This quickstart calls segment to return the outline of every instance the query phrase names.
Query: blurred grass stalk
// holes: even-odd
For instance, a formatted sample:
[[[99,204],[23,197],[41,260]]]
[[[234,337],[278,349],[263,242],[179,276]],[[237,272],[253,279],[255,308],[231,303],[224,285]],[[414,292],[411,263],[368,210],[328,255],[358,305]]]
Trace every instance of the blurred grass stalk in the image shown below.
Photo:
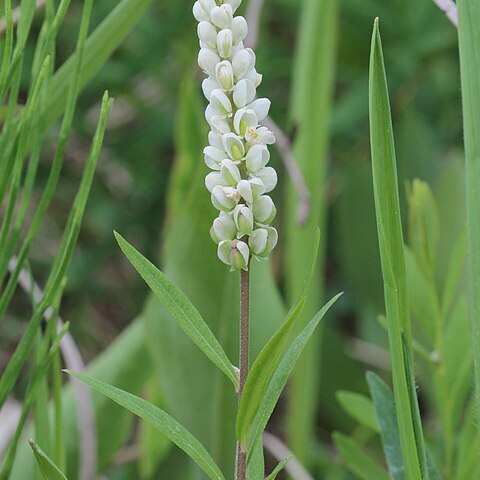
[[[311,246],[317,227],[321,227],[322,237],[316,270],[303,314],[302,325],[316,313],[322,304],[323,290],[322,274],[325,262],[326,182],[330,111],[335,61],[338,0],[304,0],[300,22],[291,101],[291,119],[294,127],[298,127],[298,137],[294,143],[293,152],[306,181],[311,197],[311,210],[307,223],[301,229],[297,223],[297,195],[292,185],[288,190],[285,205],[287,214],[286,257],[287,301],[292,302],[301,290],[306,272],[309,268]],[[308,464],[308,447],[311,443],[316,414],[315,410],[319,383],[320,347],[321,329],[307,348],[294,371],[289,391],[289,399],[287,420],[288,444],[300,461]]]
[[[470,295],[471,321],[473,341],[474,369],[476,392],[476,411],[480,416],[480,27],[480,2],[476,0],[458,0],[458,27],[464,124],[464,134],[466,165],[466,191],[468,242],[469,257]]]
[[[389,98],[381,40],[379,30],[379,22],[378,17],[375,21],[372,39],[370,65],[369,102],[372,164],[376,217],[380,250],[391,357],[395,400],[401,448],[406,477],[410,480],[417,480],[428,478],[423,440],[414,383],[410,320],[403,238],[400,212],[396,159]]]

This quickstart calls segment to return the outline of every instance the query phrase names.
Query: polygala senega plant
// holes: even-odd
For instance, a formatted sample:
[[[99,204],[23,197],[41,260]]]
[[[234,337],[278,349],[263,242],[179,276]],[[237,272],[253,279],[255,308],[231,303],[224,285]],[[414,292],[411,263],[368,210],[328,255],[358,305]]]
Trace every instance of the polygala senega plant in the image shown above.
[[[212,226],[210,234],[217,246],[218,258],[233,271],[240,271],[240,349],[239,368],[233,366],[222,347],[194,305],[167,277],[117,233],[116,237],[121,249],[149,286],[155,295],[171,313],[181,328],[203,352],[232,382],[239,401],[236,425],[237,441],[236,480],[250,479],[264,480],[263,462],[250,461],[254,457],[253,452],[259,452],[263,455],[261,435],[292,369],[313,332],[338,295],[322,308],[295,339],[284,355],[287,340],[303,308],[315,265],[319,236],[317,232],[311,271],[304,288],[281,326],[264,347],[249,371],[250,278],[249,269],[252,257],[258,260],[266,259],[277,244],[278,233],[270,224],[276,215],[276,208],[268,194],[277,184],[276,170],[267,166],[270,158],[268,146],[275,142],[274,134],[259,124],[268,114],[271,102],[265,98],[256,99],[256,91],[263,77],[255,70],[255,53],[242,44],[248,32],[247,22],[243,17],[234,15],[242,0],[198,0],[193,7],[194,16],[199,21],[198,32],[200,42],[199,65],[208,76],[203,83],[203,91],[209,103],[204,114],[210,126],[209,144],[204,150],[205,163],[213,171],[206,176],[205,183],[211,194],[212,203],[219,213]],[[186,453],[212,479],[222,480],[224,476],[208,452],[192,434],[165,412],[142,399],[102,382],[72,372],[68,372],[153,425]]]

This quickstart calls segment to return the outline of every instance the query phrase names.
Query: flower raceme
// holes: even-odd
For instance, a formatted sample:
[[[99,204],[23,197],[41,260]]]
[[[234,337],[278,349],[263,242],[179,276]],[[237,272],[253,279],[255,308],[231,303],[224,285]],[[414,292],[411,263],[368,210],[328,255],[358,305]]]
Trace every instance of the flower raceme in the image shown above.
[[[193,7],[193,13],[198,22],[198,35],[200,42],[198,65],[208,77],[202,82],[202,90],[209,103],[204,116],[210,126],[209,145],[204,150],[205,163],[213,171],[205,178],[205,184],[211,195],[212,204],[220,212],[211,229],[211,237],[218,245],[218,257],[233,270],[247,269],[251,258],[266,259],[278,241],[277,231],[270,225],[276,214],[275,204],[267,194],[276,187],[277,175],[274,169],[267,166],[270,158],[268,146],[275,142],[274,134],[259,124],[268,114],[271,102],[265,98],[256,98],[256,90],[263,78],[255,69],[256,57],[252,49],[245,48],[243,43],[248,31],[247,23],[244,17],[234,15],[242,0],[197,0]]]

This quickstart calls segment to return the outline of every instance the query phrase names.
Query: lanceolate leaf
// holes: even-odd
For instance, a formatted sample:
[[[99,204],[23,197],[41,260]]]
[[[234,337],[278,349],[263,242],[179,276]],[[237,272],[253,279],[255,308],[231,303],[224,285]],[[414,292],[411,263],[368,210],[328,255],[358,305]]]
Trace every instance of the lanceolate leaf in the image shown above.
[[[30,440],[29,443],[33,451],[37,465],[40,470],[43,480],[67,480],[67,478],[53,462],[41,449],[33,440]]]
[[[390,474],[393,480],[405,480],[405,469],[403,463],[394,402],[392,394],[387,386],[382,379],[372,372],[367,372],[367,380],[372,398],[375,406],[385,456]]]
[[[247,446],[246,445],[249,430],[256,415],[269,382],[274,372],[278,365],[279,360],[296,320],[303,308],[315,267],[320,235],[318,229],[314,244],[313,257],[310,264],[310,271],[305,284],[304,289],[295,305],[290,310],[285,321],[261,351],[249,372],[240,402],[236,425],[237,433],[237,437],[243,447]]]
[[[333,436],[336,446],[340,451],[348,469],[352,471],[360,480],[389,480],[389,477],[386,471],[371,457],[352,439],[344,435],[337,432]]]
[[[398,421],[402,452],[407,476],[409,480],[418,480],[422,479],[419,455],[417,451],[410,394],[408,387],[404,357],[402,335],[405,336],[411,352],[411,340],[409,311],[403,239],[400,212],[394,140],[386,75],[379,29],[379,22],[376,18],[373,31],[371,48],[369,97],[371,149],[375,205],[384,287],[390,349],[392,357],[392,370]]]
[[[238,378],[232,365],[220,344],[197,310],[188,299],[167,277],[117,233],[115,231],[115,236],[123,252],[151,289],[155,295],[171,313],[185,332],[192,340],[205,354],[232,382],[234,386],[238,389]]]
[[[66,372],[82,381],[100,393],[108,397],[112,400],[151,424],[164,434],[174,443],[188,454],[204,471],[212,480],[224,480],[223,475],[207,451],[193,435],[187,431],[184,427],[162,410],[143,399],[117,388],[100,381],[66,370]]]
[[[260,439],[269,419],[293,369],[308,341],[311,337],[322,318],[330,308],[342,294],[338,294],[326,304],[308,324],[292,343],[275,372],[261,401],[255,418],[248,433],[248,460],[252,455],[252,448]]]
[[[346,413],[347,413],[358,422],[375,432],[379,432],[379,427],[374,407],[370,399],[356,392],[338,391],[336,395],[338,401]]]

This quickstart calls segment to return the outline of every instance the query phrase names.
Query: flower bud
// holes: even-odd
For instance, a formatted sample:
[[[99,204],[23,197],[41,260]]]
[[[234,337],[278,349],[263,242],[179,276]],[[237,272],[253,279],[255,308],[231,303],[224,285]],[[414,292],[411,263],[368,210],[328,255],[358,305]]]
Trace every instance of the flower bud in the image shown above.
[[[205,185],[208,191],[212,192],[215,187],[218,186],[228,186],[229,184],[221,173],[216,171],[217,172],[212,172],[208,174],[205,178]]]
[[[216,40],[216,47],[221,58],[227,58],[231,56],[233,43],[233,32],[229,29],[222,29],[218,34]]]
[[[213,50],[217,49],[217,32],[214,26],[210,22],[206,21],[201,21],[198,25],[197,30],[198,36],[203,47]]]
[[[221,88],[228,91],[232,89],[234,85],[234,77],[232,65],[229,61],[223,61],[216,65],[215,75],[217,82]]]
[[[200,3],[203,9],[208,13],[210,13],[212,9],[216,6],[216,4],[215,0],[199,0]]]
[[[240,196],[235,188],[229,187],[215,186],[212,191],[211,197],[212,205],[219,210],[223,211],[228,212],[234,209],[237,204]]]
[[[225,159],[225,154],[224,150],[212,146],[204,147],[204,154],[205,162],[208,167],[213,170],[220,170],[220,164],[223,159]]]
[[[249,49],[243,49],[236,53],[232,60],[232,64],[235,77],[240,80],[242,79],[254,68],[256,59],[253,50]]]
[[[238,17],[233,18],[231,29],[233,33],[233,44],[236,45],[241,42],[247,37],[248,31],[248,26],[245,18],[241,16],[236,16]]]
[[[249,127],[257,128],[258,124],[257,116],[253,110],[243,108],[237,111],[234,117],[233,123],[235,132],[239,135],[244,136]]]
[[[278,179],[276,171],[271,167],[266,167],[256,172],[256,177],[261,180],[265,187],[265,193],[271,192],[277,184]]]
[[[240,137],[239,137],[233,133],[227,133],[222,136],[222,141],[224,148],[228,155],[232,160],[240,160],[244,156],[245,152],[245,147]]]
[[[211,107],[214,114],[219,115],[223,115],[227,116],[231,115],[232,111],[232,105],[229,99],[225,93],[221,89],[216,89],[211,93],[210,102]]]
[[[209,49],[205,48],[201,48],[198,57],[198,64],[203,71],[208,75],[213,76],[215,71],[216,66],[221,60],[217,53]]]
[[[268,149],[265,145],[253,145],[248,151],[246,158],[246,167],[249,172],[254,173],[262,169],[268,162],[270,158],[270,153]]]
[[[211,228],[210,233],[211,237],[214,242],[218,244],[222,241],[227,240],[232,240],[236,237],[237,231],[234,220],[230,214],[221,211],[219,217],[215,219]]]
[[[210,131],[208,135],[208,137],[209,145],[223,151],[222,135],[219,134],[214,132]]]
[[[224,4],[220,6],[216,6],[211,10],[210,14],[210,18],[213,24],[219,28],[219,29],[223,29],[230,28],[232,23],[233,15],[232,7],[228,4]]]
[[[250,104],[249,103],[248,108],[254,110],[256,114],[258,121],[261,121],[265,119],[268,115],[271,103],[271,101],[265,98],[261,98],[254,101]]]
[[[221,164],[221,173],[226,182],[230,185],[236,186],[241,179],[241,175],[239,170],[235,163],[228,159],[224,159]]]
[[[269,196],[263,195],[254,201],[252,207],[255,221],[263,225],[268,225],[274,218],[276,214],[276,209],[274,204],[272,200]]]
[[[245,79],[241,79],[237,84],[234,89],[233,94],[233,99],[234,103],[237,108],[242,108],[253,101],[256,94],[256,90],[255,86],[251,80]]]
[[[248,207],[244,205],[238,205],[233,211],[233,217],[238,233],[237,235],[239,239],[245,235],[249,235],[253,230],[254,219],[252,210]]]

